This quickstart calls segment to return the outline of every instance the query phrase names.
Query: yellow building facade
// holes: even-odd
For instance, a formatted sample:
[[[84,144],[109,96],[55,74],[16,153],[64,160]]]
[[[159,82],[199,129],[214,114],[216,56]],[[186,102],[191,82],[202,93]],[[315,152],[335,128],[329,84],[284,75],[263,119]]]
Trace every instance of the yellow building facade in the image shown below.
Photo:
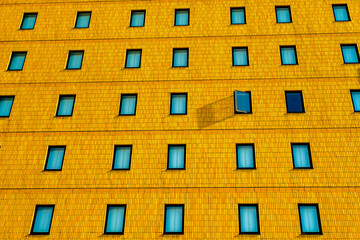
[[[259,1],[237,0],[140,0],[136,1],[86,0],[2,0],[0,7],[0,97],[14,96],[10,116],[0,118],[0,239],[44,238],[49,239],[311,239],[360,239],[360,163],[359,159],[360,115],[355,111],[350,90],[360,90],[359,64],[345,64],[341,46],[360,42],[360,2],[356,0],[265,0]],[[315,204],[318,208],[321,234],[303,234],[298,204]],[[107,215],[107,206],[112,204],[126,205],[123,235],[104,234]],[[165,206],[169,204],[183,204],[183,234],[165,234]],[[239,208],[240,204],[256,204],[258,208],[258,234],[241,233]],[[36,206],[54,205],[49,234],[32,235]],[[306,143],[310,146],[312,169],[294,169],[292,143]],[[182,170],[168,170],[168,146],[172,144],[186,144],[186,167]],[[115,145],[132,145],[130,171],[112,171]],[[255,169],[238,169],[237,164],[237,144],[253,144],[256,165]],[[49,146],[67,146],[61,171],[45,171]],[[251,92],[251,114],[236,114],[234,110],[234,90]],[[285,91],[302,91],[304,113],[288,113]],[[187,93],[187,115],[171,115],[170,104],[172,93]],[[121,94],[137,94],[136,115],[119,116]],[[59,95],[76,95],[72,117],[57,117]],[[282,65],[280,46],[296,46],[297,65]],[[248,66],[233,66],[233,47],[248,47]],[[66,70],[69,51],[84,51],[81,70]],[[178,48],[188,48],[188,67],[173,67],[173,51]],[[126,53],[132,49],[141,49],[141,67],[126,68]],[[12,53],[27,52],[21,72],[9,70]],[[277,23],[276,10],[277,6],[291,6],[291,23]],[[189,26],[174,26],[175,9],[189,9]],[[351,21],[335,21],[333,7],[337,4],[346,4]],[[131,13],[135,10],[146,10],[144,27],[130,27]],[[246,24],[231,24],[231,8],[245,8]],[[74,28],[78,12],[91,12],[89,28]],[[37,13],[34,29],[20,30],[25,13]]]

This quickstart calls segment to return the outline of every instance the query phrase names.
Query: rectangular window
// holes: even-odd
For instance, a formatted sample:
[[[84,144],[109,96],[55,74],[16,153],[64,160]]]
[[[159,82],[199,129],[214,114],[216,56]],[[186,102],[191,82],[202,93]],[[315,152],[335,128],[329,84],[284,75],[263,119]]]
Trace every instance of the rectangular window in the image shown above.
[[[171,108],[170,114],[173,115],[186,115],[187,113],[187,93],[171,93],[171,103],[170,110]]]
[[[355,112],[360,112],[360,90],[350,90],[354,109]]]
[[[78,12],[77,14],[76,25],[75,23],[75,28],[89,28],[90,20],[91,16],[91,12]]]
[[[126,61],[125,68],[140,68],[141,64],[141,58],[142,50],[140,49],[136,50],[127,50],[126,55]]]
[[[50,233],[50,229],[53,215],[54,207],[54,205],[37,205],[35,211],[33,222],[31,230],[31,235],[47,235]]]
[[[176,9],[175,12],[175,26],[185,26],[189,25],[189,9]]]
[[[255,163],[255,159],[254,144],[238,144],[236,145],[237,151],[237,169],[254,169],[256,168]]]
[[[14,96],[0,96],[0,117],[9,117],[12,107],[14,99]]]
[[[82,63],[84,52],[85,51],[69,51],[68,59],[66,69],[81,69]]]
[[[322,235],[322,232],[320,218],[318,206],[317,204],[300,204],[298,205],[299,209],[301,232],[303,234],[317,234]]]
[[[309,143],[292,143],[291,145],[294,169],[312,169],[312,163],[311,156],[310,147]]]
[[[304,107],[303,99],[302,95],[302,91],[285,91],[286,100],[287,112],[288,113],[303,113],[305,112]]]
[[[186,153],[186,145],[168,145],[168,160],[167,169],[170,170],[183,170],[185,169]]]
[[[22,21],[20,28],[21,30],[25,30],[34,29],[35,24],[37,16],[37,13],[24,13]]]
[[[75,99],[75,95],[60,95],[59,100],[56,117],[57,116],[72,116],[73,112],[74,105]]]
[[[115,234],[119,235],[123,235],[124,233],[125,218],[126,212],[126,205],[108,205],[107,208],[107,212],[104,235],[105,234],[110,234],[115,235]]]
[[[12,52],[12,54],[8,68],[9,71],[19,71],[23,69],[23,67],[27,53],[28,52]]]
[[[240,234],[260,234],[259,224],[259,220],[258,205],[256,204],[239,204],[239,229]]]
[[[145,14],[146,14],[145,10],[138,10],[136,11],[131,11],[131,18],[130,27],[144,27],[145,19]]]
[[[164,230],[164,234],[184,234],[184,205],[165,205],[165,213]]]
[[[173,49],[173,67],[188,67],[188,55],[189,49],[185,48],[186,49]]]
[[[280,46],[281,57],[281,61],[282,65],[297,65],[298,63],[297,58],[296,47],[294,46]]]
[[[118,115],[135,115],[136,113],[137,98],[137,94],[121,94],[120,110],[120,114]]]
[[[115,170],[130,170],[130,166],[132,150],[132,146],[130,145],[122,145],[120,146],[115,146],[113,162],[113,166],[112,169]]]
[[[277,23],[291,23],[292,21],[291,15],[290,6],[275,6],[276,14]]]
[[[341,46],[343,57],[344,63],[346,64],[359,63],[359,56],[358,49],[356,44],[342,44]]]
[[[233,66],[247,66],[249,65],[248,58],[248,47],[234,47],[232,48],[233,58]]]
[[[234,92],[235,108],[235,113],[244,113],[248,114],[252,113],[251,100],[251,92],[246,92],[236,91]]]
[[[332,4],[335,20],[336,21],[351,21],[347,5],[345,4],[334,4],[333,6]]]
[[[65,152],[66,147],[64,146],[49,146],[47,156],[45,167],[45,170],[50,171],[61,171],[63,163]]]
[[[243,7],[239,8],[232,8],[230,9],[231,13],[231,24],[235,25],[236,24],[246,24],[246,19],[245,8]]]

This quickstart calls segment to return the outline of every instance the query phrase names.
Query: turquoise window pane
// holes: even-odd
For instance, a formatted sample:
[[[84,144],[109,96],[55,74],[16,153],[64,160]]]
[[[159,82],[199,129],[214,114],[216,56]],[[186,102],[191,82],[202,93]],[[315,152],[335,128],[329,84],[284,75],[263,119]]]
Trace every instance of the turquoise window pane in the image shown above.
[[[295,49],[294,47],[281,47],[281,54],[282,64],[285,65],[292,65],[297,64]]]
[[[140,66],[141,55],[141,51],[139,50],[132,50],[127,52],[126,68],[139,68]]]
[[[145,16],[145,11],[136,11],[132,12],[131,21],[131,25],[129,26],[134,27],[142,27],[144,26]]]
[[[36,21],[37,15],[37,13],[25,13],[23,17],[23,21],[20,29],[33,29]]]
[[[19,53],[13,53],[12,56],[10,64],[8,70],[21,70],[23,69],[24,61],[25,63],[26,54],[25,52]]]
[[[88,28],[89,26],[91,14],[91,12],[79,12],[77,15],[77,19],[76,26],[74,27],[79,28]]]
[[[352,91],[351,93],[354,109],[356,111],[360,111],[360,91]]]
[[[59,103],[57,116],[70,116],[72,115],[75,98],[75,96],[61,96],[59,100]]]
[[[50,229],[51,222],[54,208],[53,206],[38,206],[37,209],[33,227],[32,232],[35,233],[49,233]]]
[[[181,233],[183,228],[183,207],[181,206],[167,206],[166,209],[165,231],[167,233]]]
[[[69,56],[67,69],[81,69],[82,62],[83,58],[83,52],[81,51],[71,51],[70,53],[69,51]]]
[[[137,96],[135,95],[123,95],[121,101],[121,106],[120,115],[135,115],[136,108],[136,104]]]
[[[14,99],[14,97],[0,97],[0,117],[9,117],[11,110]]]
[[[305,233],[319,233],[320,231],[319,223],[318,219],[318,215],[316,206],[300,206],[300,213],[302,232]]]
[[[175,24],[176,26],[180,26],[189,25],[189,11],[187,10],[176,10],[175,15],[176,15],[175,18]]]
[[[169,146],[169,159],[168,168],[171,169],[184,169],[185,167],[185,146]]]
[[[340,5],[336,6],[333,6],[334,15],[335,17],[335,21],[348,21],[350,20],[349,17],[348,11],[346,5]]]
[[[311,168],[309,150],[308,145],[304,144],[305,145],[292,145],[293,158],[294,162],[294,167],[297,168]]]
[[[175,50],[174,51],[174,55],[173,66],[176,67],[187,67],[188,65],[188,50],[186,49],[177,49]]]
[[[233,48],[233,62],[234,66],[247,66],[248,64],[248,55],[247,48]]]
[[[359,63],[359,61],[357,51],[357,46],[353,45],[348,45],[346,46],[341,46],[342,50],[343,57],[344,59],[344,63]]]
[[[238,145],[237,148],[237,158],[238,156],[237,163],[237,167],[240,168],[253,168],[255,167],[254,162],[254,150],[252,145]]]
[[[235,94],[236,112],[249,113],[251,113],[250,98],[250,93],[245,92],[235,91]]]
[[[234,24],[245,24],[245,9],[240,9],[240,8],[238,9],[231,9],[231,23]]]
[[[108,215],[107,224],[105,232],[108,233],[123,233],[124,229],[123,230],[124,225],[125,215],[125,207],[115,206],[110,206],[112,207],[108,207]]]
[[[183,95],[179,94],[175,94],[171,95],[171,114],[186,114],[186,96],[184,93]]]
[[[116,169],[130,169],[131,148],[131,147],[132,146],[116,146],[115,153],[113,168]]]
[[[47,164],[46,165],[45,170],[61,170],[62,168],[63,161],[65,152],[65,147],[50,147],[48,151],[49,151],[48,156]]]
[[[291,8],[285,7],[276,7],[276,11],[277,21],[279,23],[289,23],[291,22],[290,9]]]
[[[240,206],[240,225],[241,233],[257,233],[258,231],[257,214],[257,210],[256,206]]]

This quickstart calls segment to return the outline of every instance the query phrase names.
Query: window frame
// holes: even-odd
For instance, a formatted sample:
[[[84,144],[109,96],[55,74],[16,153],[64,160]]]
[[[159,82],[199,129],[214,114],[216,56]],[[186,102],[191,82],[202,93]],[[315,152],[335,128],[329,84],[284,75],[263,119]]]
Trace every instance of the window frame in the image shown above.
[[[247,24],[246,19],[246,12],[245,7],[230,7],[230,25],[245,25]],[[244,23],[233,23],[232,20],[232,10],[243,10],[244,12]]]
[[[133,148],[132,145],[114,145],[113,161],[112,164],[112,171],[129,171],[131,167],[132,152]],[[129,164],[129,168],[114,168],[115,165],[116,151],[118,147],[130,147],[130,153]]]
[[[313,169],[312,158],[311,152],[310,143],[291,143],[291,148],[293,164],[293,169]],[[295,167],[295,161],[293,149],[293,146],[302,146],[305,145],[308,147],[309,161],[310,167]]]
[[[7,70],[8,71],[22,71],[24,67],[27,54],[27,51],[13,51],[11,55]],[[24,62],[21,69],[10,69],[11,64],[13,60],[15,54],[25,54]]]
[[[239,224],[239,235],[260,235],[260,230],[259,213],[259,209],[258,204],[238,204],[238,208]],[[257,223],[257,227],[258,231],[256,232],[242,232],[241,229],[241,218],[240,207],[243,206],[254,206],[256,207]]]
[[[235,67],[244,67],[249,66],[249,55],[248,46],[243,46],[245,47],[232,47],[232,66]],[[247,65],[235,65],[234,50],[236,50],[237,49],[246,49],[247,61]]]
[[[186,170],[186,144],[168,144],[168,148],[167,161],[167,170]],[[170,148],[172,147],[184,147],[184,168],[169,168],[170,158]]]
[[[49,145],[48,148],[45,164],[43,172],[44,171],[62,171],[63,163],[65,159],[66,147],[66,145]],[[59,169],[46,169],[49,159],[50,151],[51,148],[64,148],[64,155],[62,161],[61,168]]]
[[[142,49],[126,49],[126,53],[125,64],[124,69],[136,69],[141,68],[142,53]],[[132,51],[140,51],[140,54],[139,67],[127,67],[127,63],[129,52],[131,52]]]
[[[168,115],[187,115],[188,99],[188,93],[171,93],[170,102],[170,114]],[[177,95],[185,95],[185,113],[172,113],[172,97]]]
[[[333,15],[334,17],[335,22],[350,22],[351,20],[349,10],[347,4],[332,4]],[[335,7],[344,6],[345,6],[347,12],[348,20],[341,20],[337,21],[335,15],[334,5]]]
[[[288,66],[299,65],[298,61],[297,52],[296,45],[281,45],[283,46],[278,46],[280,47],[280,51],[281,65],[284,66]],[[295,56],[296,63],[294,64],[285,64],[283,63],[282,54],[282,48],[290,48],[290,47],[294,48]]]
[[[133,27],[137,28],[141,27],[145,27],[146,14],[146,10],[131,10],[130,21],[129,27]],[[131,23],[132,25],[133,13],[137,13],[138,12],[143,12],[144,14],[144,22],[143,26],[132,26]]]
[[[63,95],[59,95],[57,108],[55,117],[71,117],[73,116],[74,106],[75,108],[76,95],[74,94],[67,94]],[[74,100],[72,108],[71,115],[58,115],[59,107],[60,107],[61,97],[74,97]]]
[[[178,26],[182,27],[180,26],[190,26],[190,8],[185,8],[181,9],[175,9],[174,18],[174,26],[178,27]],[[188,24],[186,25],[176,25],[176,15],[177,11],[188,11]]]
[[[237,143],[236,146],[236,169],[239,170],[256,170],[256,165],[255,152],[255,148],[254,143]],[[239,156],[238,155],[238,146],[252,146],[253,158],[253,163],[254,167],[250,168],[239,168],[238,163]]]
[[[343,58],[343,64],[359,64],[360,62],[359,52],[357,44],[340,44],[341,51]],[[351,46],[355,47],[356,54],[358,62],[350,63],[346,63],[345,60],[343,49],[342,47],[344,46]]]
[[[124,235],[125,229],[126,213],[126,204],[107,204],[106,216],[105,220],[104,235]],[[124,214],[123,229],[122,227],[123,231],[121,232],[106,232],[108,221],[109,207],[124,207]]]
[[[90,26],[92,11],[78,11],[76,17],[76,19],[74,29],[85,29],[90,27]],[[89,20],[88,27],[77,27],[78,20],[79,18],[79,14],[80,14],[83,13],[89,13]]]
[[[184,235],[184,224],[185,220],[184,218],[185,208],[185,204],[165,204],[165,208],[164,221],[163,235]],[[167,207],[179,207],[181,206],[182,208],[182,231],[180,232],[166,232],[166,227],[167,211]]]
[[[46,204],[44,205],[36,205],[35,210],[33,217],[32,225],[31,228],[30,235],[50,235],[51,227],[53,219],[55,209],[55,205],[53,204],[46,205]],[[47,232],[33,232],[35,224],[35,222],[38,210],[41,207],[53,207],[52,214],[49,227],[49,231]]]
[[[351,93],[356,92],[360,93],[360,90],[352,89],[351,88],[350,93],[352,101],[352,105],[353,105],[354,112],[360,112],[360,110],[357,111],[355,108],[353,94]]]
[[[120,97],[120,106],[118,116],[136,116],[137,104],[138,100],[137,102],[138,98],[138,93],[124,93],[126,94],[121,94]],[[135,109],[134,114],[121,114],[122,103],[123,101],[123,96],[136,96],[135,103]]]
[[[321,223],[320,214],[318,204],[298,204],[299,219],[300,221],[301,235],[323,235]],[[301,206],[314,206],[316,207],[317,215],[318,224],[319,228],[319,232],[303,232],[302,222],[301,218],[300,209]]]
[[[69,50],[68,55],[66,66],[65,70],[80,70],[82,69],[82,65],[84,58],[84,50]],[[82,52],[82,58],[81,63],[79,68],[68,68],[69,66],[70,59],[71,53],[75,53],[76,52]]]
[[[38,12],[24,12],[22,20],[20,26],[19,30],[33,30],[35,27],[38,14]],[[26,29],[21,28],[23,27],[23,24],[25,19],[25,15],[29,15],[31,14],[35,14],[36,16],[34,24],[34,27],[30,29],[31,28],[24,28]]]
[[[294,114],[301,113],[306,113],[305,108],[303,97],[303,95],[302,90],[292,90],[288,91],[285,91],[285,98],[286,106],[287,114],[292,114],[296,113]],[[287,93],[300,93],[301,100],[302,106],[303,111],[301,112],[289,112],[289,109],[287,99]]]
[[[3,98],[13,98],[12,103],[10,110],[10,112],[8,116],[0,116],[0,118],[9,118],[14,104],[15,99],[15,95],[0,95],[0,99]]]
[[[253,114],[252,109],[252,102],[251,91],[238,91],[240,92],[249,93],[249,100],[250,108],[250,112],[245,113],[243,112],[237,112],[236,109],[236,91],[238,90],[234,90],[234,114]]]
[[[283,6],[275,6],[276,19],[276,23],[284,24],[289,23],[293,23],[292,18],[291,9],[290,5],[287,5]],[[277,9],[279,9],[280,8],[287,8],[289,11],[290,22],[279,22],[278,20]]]
[[[184,68],[189,67],[189,48],[173,48],[173,53],[172,64],[172,68]],[[187,62],[186,66],[174,66],[175,60],[175,51],[178,50],[187,50]]]

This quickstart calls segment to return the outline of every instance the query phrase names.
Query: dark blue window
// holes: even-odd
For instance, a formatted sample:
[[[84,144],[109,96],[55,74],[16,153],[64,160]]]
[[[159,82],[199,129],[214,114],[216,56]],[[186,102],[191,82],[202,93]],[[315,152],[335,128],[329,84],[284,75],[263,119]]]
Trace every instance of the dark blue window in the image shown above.
[[[285,92],[286,96],[287,112],[290,113],[303,113],[305,112],[303,104],[302,92],[300,91],[294,91],[290,92]]]

